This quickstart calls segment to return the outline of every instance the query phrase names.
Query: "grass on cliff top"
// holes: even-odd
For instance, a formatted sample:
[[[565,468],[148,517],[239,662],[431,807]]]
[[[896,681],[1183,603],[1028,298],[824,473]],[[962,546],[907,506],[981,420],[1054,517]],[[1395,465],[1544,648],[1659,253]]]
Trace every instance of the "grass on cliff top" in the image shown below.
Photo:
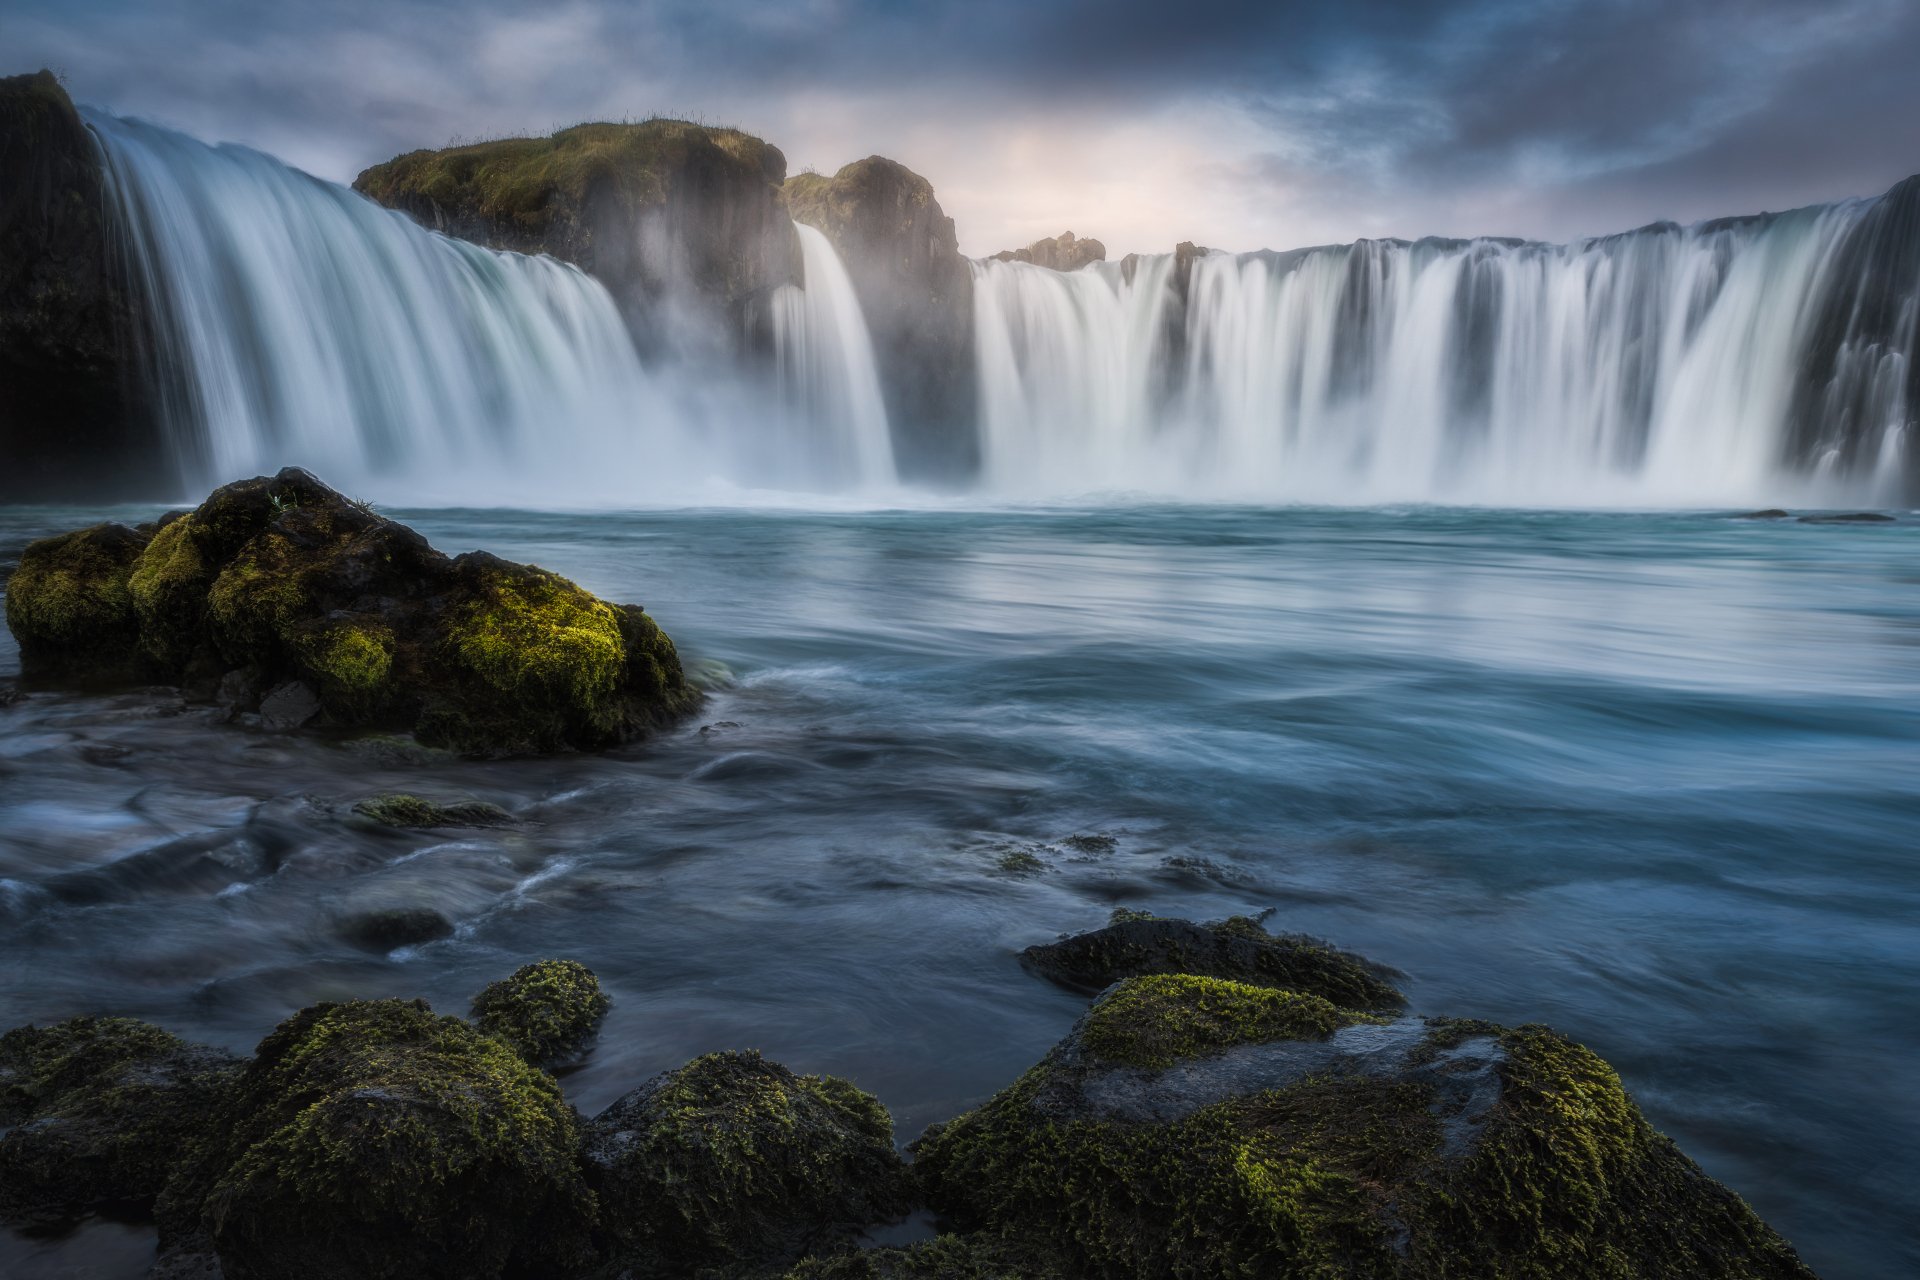
[[[782,180],[785,158],[769,144],[737,129],[656,117],[636,123],[583,123],[542,138],[512,137],[408,153],[362,172],[354,188],[387,205],[422,200],[533,229],[545,226],[555,207],[578,206],[593,191],[606,186],[632,203],[649,204],[665,199],[669,174],[690,150],[709,145],[740,163],[761,169],[772,183]]]

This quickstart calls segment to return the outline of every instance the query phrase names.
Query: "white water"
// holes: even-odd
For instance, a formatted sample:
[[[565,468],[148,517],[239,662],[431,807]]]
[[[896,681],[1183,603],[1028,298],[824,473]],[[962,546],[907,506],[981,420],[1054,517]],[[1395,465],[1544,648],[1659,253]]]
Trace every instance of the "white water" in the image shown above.
[[[795,461],[829,484],[871,487],[889,484],[895,479],[890,432],[872,342],[849,277],[827,237],[813,226],[794,224],[802,250],[803,286],[781,285],[773,298],[773,323],[779,375],[792,418],[787,442],[804,441],[804,456]]]
[[[1756,503],[1894,493],[1907,421],[1901,357],[1877,351],[1859,376],[1874,379],[1869,474],[1808,474],[1788,456],[1795,381],[1836,250],[1867,204],[1856,202],[1729,224],[1658,228],[1563,247],[1502,241],[1371,242],[1285,254],[1205,254],[1194,262],[1185,321],[1167,322],[1170,256],[1141,260],[1130,284],[1111,263],[1063,276],[1019,263],[976,263],[975,298],[988,469],[996,483],[1035,493],[1116,489],[1314,501],[1457,500],[1508,503]]]
[[[132,267],[157,313],[156,357],[169,393],[165,416],[184,496],[234,478],[301,464],[357,493],[396,500],[562,506],[741,499],[761,492],[886,486],[894,472],[871,342],[845,272],[820,232],[800,228],[807,288],[783,287],[774,302],[782,388],[747,369],[644,368],[612,297],[593,277],[549,257],[496,252],[424,230],[403,215],[246,148],[207,145],[161,127],[90,111],[86,117],[103,149]]]
[[[1014,262],[973,266],[984,490],[996,496],[1053,498],[1109,491],[1311,502],[1454,501],[1549,505],[1892,501],[1912,469],[1912,369],[1920,280],[1891,282],[1876,251],[1847,258],[1850,233],[1877,205],[1857,202],[1683,229],[1667,225],[1564,247],[1494,240],[1375,242],[1294,252],[1198,256],[1183,299],[1169,254],[1062,274]],[[401,215],[244,148],[208,146],[158,127],[91,112],[140,284],[154,301],[169,426],[184,493],[294,462],[369,496],[411,501],[563,506],[780,500],[796,491],[896,500],[891,434],[871,339],[847,273],[821,232],[798,227],[805,285],[774,291],[774,378],[747,364],[642,366],[613,300],[596,280],[550,258],[498,253],[425,231]],[[1908,251],[1905,213],[1882,220],[1900,262]]]

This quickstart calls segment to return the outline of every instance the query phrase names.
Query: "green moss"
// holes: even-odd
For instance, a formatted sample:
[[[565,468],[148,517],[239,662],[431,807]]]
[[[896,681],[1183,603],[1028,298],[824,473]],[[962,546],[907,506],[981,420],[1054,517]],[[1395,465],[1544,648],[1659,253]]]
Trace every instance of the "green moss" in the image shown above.
[[[899,1216],[907,1210],[903,1168],[891,1141],[891,1117],[875,1098],[833,1077],[800,1076],[749,1051],[706,1055],[626,1096],[589,1124],[584,1152],[604,1205],[606,1225],[625,1259],[643,1273],[689,1274],[703,1267],[732,1268],[794,1260],[808,1247],[862,1224]]]
[[[154,535],[132,568],[127,585],[138,622],[142,649],[165,670],[182,669],[206,637],[207,595],[214,577],[193,534],[193,516],[183,515],[164,524]]]
[[[394,660],[395,637],[388,627],[372,621],[336,621],[299,631],[292,645],[305,669],[318,678],[322,696],[336,706],[377,704],[385,691]]]
[[[496,562],[480,574],[475,589],[449,624],[447,646],[450,659],[484,685],[495,701],[491,710],[526,722],[536,738],[561,736],[566,726],[611,736],[618,726],[620,710],[614,696],[623,674],[627,655],[613,608],[558,575],[532,568]]]
[[[1161,1068],[1200,1054],[1241,1044],[1287,1039],[1319,1039],[1364,1018],[1343,1012],[1322,998],[1226,980],[1190,975],[1160,975],[1126,980],[1091,1007],[1082,1029],[1082,1044],[1094,1057],[1117,1064]]]
[[[581,1264],[595,1205],[575,1163],[576,1121],[554,1082],[502,1043],[453,1018],[435,1017],[423,1002],[383,1001],[314,1005],[287,1020],[262,1042],[257,1056],[237,1081],[223,1115],[168,1186],[159,1206],[164,1246],[201,1237],[210,1241],[230,1279],[318,1280],[340,1276],[445,1278],[554,1273]]]
[[[1029,876],[1041,873],[1047,869],[1045,862],[1028,849],[1014,848],[1003,851],[996,859],[996,866],[1002,873],[1019,877]]]
[[[475,997],[470,1016],[482,1031],[506,1042],[531,1063],[548,1067],[575,1057],[595,1036],[611,1002],[602,991],[593,972],[572,960],[543,960],[522,967],[506,979],[490,984]]]
[[[1114,925],[1140,921],[1148,921],[1156,918],[1152,912],[1147,910],[1119,907],[1112,911],[1109,918],[1109,923]]]
[[[674,644],[657,623],[638,606],[617,606],[617,619],[626,656],[628,685],[648,712],[648,718],[656,723],[664,723],[695,708],[699,702],[699,695],[687,681]]]
[[[70,1215],[98,1202],[147,1200],[158,1194],[181,1147],[204,1126],[237,1062],[217,1051],[190,1045],[157,1027],[126,1018],[78,1018],[48,1028],[21,1027],[0,1036],[0,1181],[0,1220],[19,1223]]]
[[[214,636],[227,660],[236,664],[277,660],[286,650],[284,637],[313,607],[305,584],[313,553],[278,530],[268,530],[247,543],[219,573],[209,589],[208,603]]]
[[[546,138],[506,138],[433,151],[412,152],[363,172],[353,185],[387,206],[425,203],[469,212],[533,236],[545,234],[555,221],[572,215],[595,191],[610,191],[629,204],[646,205],[664,202],[673,174],[685,166],[689,153],[709,148],[766,172],[775,182],[784,171],[784,158],[771,146],[740,131],[658,118],[640,123],[588,123],[561,130]]]
[[[363,800],[354,806],[354,812],[386,826],[421,829],[447,827],[494,827],[511,825],[515,819],[506,810],[490,803],[474,801],[442,804],[404,793],[392,793]]]
[[[979,1110],[933,1130],[915,1146],[917,1172],[933,1206],[969,1226],[1062,1250],[1070,1274],[1109,1277],[1396,1277],[1497,1276],[1525,1280],[1722,1280],[1811,1276],[1786,1243],[1648,1126],[1606,1065],[1588,1051],[1542,1028],[1497,1029],[1499,1097],[1478,1121],[1461,1120],[1425,1063],[1481,1030],[1462,1024],[1441,1026],[1401,1073],[1308,1076],[1289,1086],[1220,1100],[1167,1123],[1128,1122],[1064,1105],[1055,1089],[1067,1060],[1054,1055]]]
[[[30,678],[54,678],[74,674],[102,683],[131,680],[139,670],[137,647],[139,628],[128,580],[147,539],[121,524],[102,524],[28,544],[6,586],[6,623],[20,645],[23,673]]]
[[[886,1247],[855,1250],[806,1260],[786,1273],[782,1280],[1055,1280],[1063,1275],[1051,1259],[1043,1257],[1031,1243],[1011,1243],[982,1235],[944,1235],[903,1248]]]

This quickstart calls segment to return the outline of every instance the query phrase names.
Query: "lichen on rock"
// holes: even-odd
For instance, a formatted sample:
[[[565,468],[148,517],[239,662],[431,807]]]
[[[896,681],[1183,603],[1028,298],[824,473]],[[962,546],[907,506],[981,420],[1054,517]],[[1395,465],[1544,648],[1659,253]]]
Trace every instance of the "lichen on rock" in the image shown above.
[[[574,960],[543,960],[522,967],[507,978],[488,985],[475,998],[470,1016],[481,1031],[509,1044],[529,1062],[546,1068],[561,1064],[578,1055],[592,1040],[611,1004],[591,970]]]
[[[298,693],[268,724],[412,730],[423,743],[477,756],[605,747],[666,724],[698,704],[671,642],[639,607],[611,605],[554,573],[477,552],[449,560],[417,533],[332,490],[305,471],[291,469],[217,489],[197,510],[137,529],[104,524],[30,544],[8,588],[7,614],[28,680],[49,684],[107,685],[154,679],[211,699],[221,686],[255,691],[235,709],[248,710],[265,690]]]
[[[133,1019],[80,1017],[48,1027],[23,1026],[0,1035],[0,1222],[27,1223],[68,1217],[98,1203],[150,1201],[161,1190],[179,1148],[202,1130],[240,1063],[220,1050],[190,1044],[157,1027]]]
[[[713,1053],[655,1078],[587,1123],[583,1150],[589,1175],[602,1200],[603,1222],[619,1256],[641,1274],[686,1275],[708,1268],[731,1269],[777,1266],[846,1236],[864,1224],[900,1216],[908,1210],[904,1169],[892,1143],[890,1115],[877,1100],[842,1079],[796,1074],[752,1051]]]

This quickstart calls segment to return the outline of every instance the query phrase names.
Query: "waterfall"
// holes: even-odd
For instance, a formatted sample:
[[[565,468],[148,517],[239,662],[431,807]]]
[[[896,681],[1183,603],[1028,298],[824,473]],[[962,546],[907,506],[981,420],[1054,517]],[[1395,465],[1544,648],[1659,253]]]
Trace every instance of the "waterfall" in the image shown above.
[[[619,500],[664,457],[692,450],[641,364],[609,294],[588,275],[550,258],[498,253],[425,231],[403,216],[246,148],[205,144],[153,125],[87,110],[85,117],[102,148],[137,284],[152,303],[172,448],[188,490],[297,462],[345,485],[474,500],[521,498]]]
[[[1163,492],[1305,501],[1450,500],[1523,503],[1772,503],[1789,499],[1889,500],[1914,488],[1912,436],[1920,403],[1914,359],[1920,279],[1920,183],[1884,198],[1683,227],[1668,224],[1563,246],[1504,240],[1373,241],[1285,253],[1202,253],[1179,291],[1169,255],[1057,274],[1022,264],[975,263],[975,306],[988,473],[995,483],[1057,493],[1143,487]]]
[[[890,431],[871,339],[849,276],[825,234],[809,225],[794,224],[802,250],[803,286],[782,285],[773,298],[773,323],[779,378],[794,421],[785,439],[788,458],[783,470],[804,469],[820,480],[873,486],[891,482],[894,477]]]

